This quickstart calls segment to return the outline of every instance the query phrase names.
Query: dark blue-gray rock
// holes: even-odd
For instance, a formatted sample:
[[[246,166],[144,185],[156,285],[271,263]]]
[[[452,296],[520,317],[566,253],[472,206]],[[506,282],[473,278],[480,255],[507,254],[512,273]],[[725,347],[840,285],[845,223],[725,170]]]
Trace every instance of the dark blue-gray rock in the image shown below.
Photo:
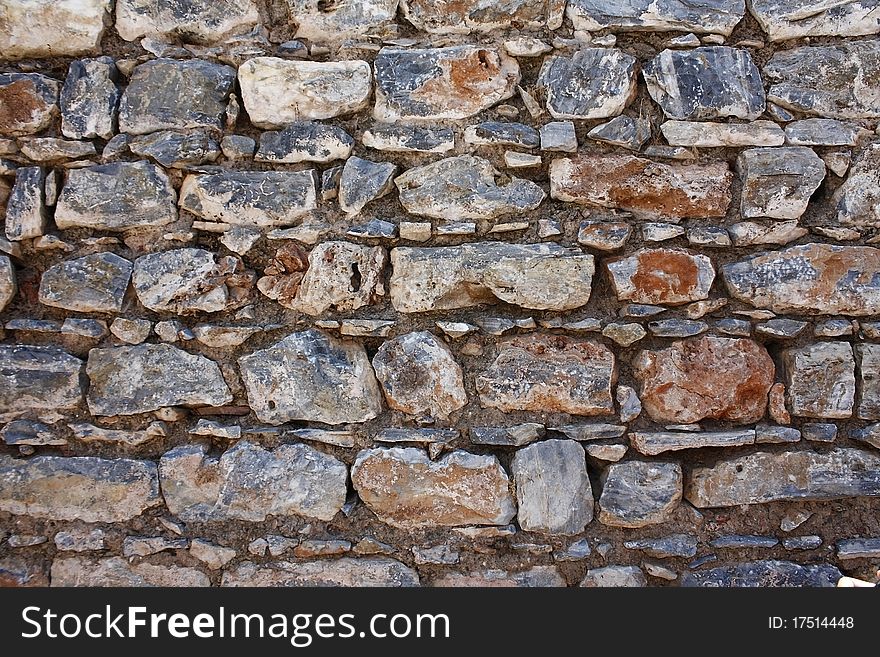
[[[44,185],[46,178],[45,170],[40,167],[28,167],[22,166],[15,169],[15,182],[6,203],[5,224],[5,236],[12,242],[38,237],[44,234],[47,221],[47,211],[45,202]]]
[[[553,559],[558,562],[577,561],[583,560],[590,556],[591,550],[588,539],[584,538],[573,542],[566,548],[553,552]]]
[[[755,444],[755,429],[741,429],[732,431],[682,432],[634,432],[629,434],[630,442],[633,447],[645,455],[654,456],[663,452],[710,447],[734,447]]]
[[[580,585],[582,587],[611,587],[615,588],[628,587],[647,587],[647,580],[642,570],[636,566],[624,566],[612,565],[588,570]]]
[[[339,187],[338,200],[340,207],[346,214],[353,215],[360,213],[368,203],[388,194],[393,188],[393,178],[397,170],[396,164],[386,162],[375,162],[352,156],[346,162],[342,170]]]
[[[764,424],[758,424],[755,428],[755,444],[762,444],[792,443],[800,441],[801,437],[801,431],[793,427],[779,426]]]
[[[39,294],[40,303],[49,306],[77,312],[98,312],[117,313],[121,311],[132,270],[132,262],[109,252],[89,255],[78,259],[63,262],[50,268],[43,273],[40,283]]]
[[[398,226],[391,222],[375,218],[363,224],[353,226],[345,232],[349,236],[372,239],[394,239],[398,233]]]
[[[652,557],[659,558],[669,558],[673,557],[692,558],[697,554],[698,541],[696,536],[688,534],[674,534],[657,538],[650,538],[626,541],[623,546],[628,549],[641,551]]]
[[[855,363],[851,344],[844,341],[816,342],[787,350],[782,354],[785,367],[787,402],[791,414],[796,416],[826,419],[844,419],[852,416],[856,392]]]
[[[255,157],[256,161],[283,163],[316,162],[323,163],[345,159],[350,156],[355,140],[341,128],[316,122],[300,121],[287,126],[282,131],[265,131],[260,136],[259,148]]]
[[[566,152],[576,152],[578,144],[574,123],[569,120],[564,121],[553,121],[541,126],[539,133],[540,137],[540,147],[543,151]]]
[[[624,147],[637,152],[651,137],[651,126],[649,122],[640,118],[633,118],[625,115],[616,117],[605,123],[598,125],[589,131],[588,135],[591,139],[602,142]]]
[[[749,10],[772,41],[820,36],[841,36],[849,38],[880,32],[880,20],[877,15],[880,4],[877,0],[849,0],[828,2],[827,0],[749,0]]]
[[[395,179],[401,203],[409,213],[441,219],[453,217],[460,219],[490,220],[506,214],[521,213],[537,208],[546,196],[544,190],[532,181],[511,177],[506,183],[488,160],[470,155],[461,155],[410,169]]]
[[[710,466],[698,466],[691,468],[684,494],[685,498],[698,508],[722,507],[790,500],[821,500],[880,495],[880,455],[855,448],[835,448],[823,453],[806,450],[775,452],[756,452],[742,456],[721,460]]]
[[[401,0],[400,4],[404,17],[418,29],[433,34],[477,34],[509,29],[512,24],[519,30],[527,31],[538,30],[547,27],[552,30],[560,27],[563,19],[564,3],[557,0],[499,0],[487,3],[483,0],[467,0],[448,3],[437,3],[432,0]]]
[[[239,160],[253,157],[257,146],[256,141],[250,137],[242,135],[225,135],[219,144],[224,156],[231,160]]]
[[[777,219],[798,219],[805,211],[811,197],[824,180],[826,172],[824,162],[811,148],[798,146],[790,147],[749,149],[742,152],[737,161],[738,172],[743,182],[741,209],[742,216],[747,218],[766,217]]]
[[[776,51],[762,71],[770,84],[767,99],[791,110],[823,117],[843,119],[880,118],[880,40],[853,40],[827,46],[807,46]]]
[[[682,469],[678,463],[654,461],[628,461],[611,464],[602,476],[602,492],[599,501],[599,522],[609,526],[632,528],[638,528],[667,521],[679,505],[682,495]]]
[[[663,320],[655,320],[648,323],[648,329],[655,337],[680,338],[689,337],[701,334],[708,330],[709,326],[706,322],[699,320],[688,320],[677,318],[672,318]]]
[[[61,333],[62,322],[55,320],[44,320],[24,318],[18,318],[6,322],[5,329],[16,331],[40,333]]]
[[[496,48],[471,45],[461,45],[442,48],[419,49],[384,47],[374,61],[376,99],[374,116],[377,121],[392,123],[399,121],[461,119],[473,116],[503,100],[512,96],[520,79],[518,62]]]
[[[442,153],[453,149],[455,144],[455,135],[451,128],[444,127],[385,124],[377,123],[363,132],[361,139],[364,146],[380,151],[395,152]]]
[[[95,339],[99,339],[109,335],[107,324],[104,320],[99,320],[87,318],[79,318],[69,317],[64,320],[61,329],[61,333],[65,335],[73,335]]]
[[[116,231],[153,226],[164,226],[177,220],[175,191],[166,174],[158,167],[146,161],[133,162],[118,162],[70,170],[68,176],[57,203],[54,218],[59,229],[79,227]]]
[[[838,541],[836,545],[838,558],[843,560],[860,558],[871,559],[880,558],[880,538],[852,538]]]
[[[814,326],[813,334],[818,337],[840,337],[848,335],[852,335],[854,331],[853,322],[850,320],[839,318],[832,318],[817,322]]]
[[[127,41],[134,41],[143,37],[173,43],[179,40],[188,43],[209,44],[215,42],[232,31],[243,33],[260,21],[258,3],[253,0],[187,0],[183,2],[176,0],[117,0],[115,26],[121,37]]]
[[[745,14],[745,0],[568,0],[567,13],[576,30],[596,31],[608,28],[624,31],[683,31],[729,35]]]
[[[320,190],[321,200],[326,201],[334,199],[338,197],[339,185],[343,167],[340,165],[326,169],[321,173]]]
[[[830,443],[835,441],[838,433],[838,429],[837,425],[829,423],[805,423],[801,428],[803,438],[812,442],[817,442]]]
[[[76,60],[70,63],[67,77],[60,93],[61,129],[63,135],[71,139],[89,139],[93,138],[110,139],[115,132],[120,91],[117,86],[118,72],[113,59],[108,56],[95,59]]]
[[[470,434],[471,442],[475,444],[492,445],[512,447],[523,446],[535,442],[545,435],[545,426],[537,423],[524,423],[516,425],[503,427],[470,427]]]
[[[783,547],[788,550],[811,550],[819,548],[823,543],[821,536],[811,535],[810,536],[792,537],[784,538],[782,542]]]
[[[726,588],[731,587],[834,587],[843,574],[835,567],[827,564],[809,565],[802,565],[787,561],[767,560],[736,564],[731,566],[723,566],[699,572],[686,572],[682,577],[681,586],[688,587]]]
[[[621,306],[618,313],[621,317],[641,319],[654,316],[665,312],[669,309],[667,307],[648,304],[629,303]]]
[[[756,334],[768,336],[776,338],[793,338],[798,336],[806,329],[809,324],[808,322],[786,318],[775,318],[761,323],[756,326]]]
[[[38,163],[67,162],[66,161],[92,157],[98,154],[93,143],[50,137],[19,138],[20,153],[32,161]]]
[[[20,136],[38,133],[49,127],[58,113],[59,82],[43,75],[34,73],[0,73],[0,136]]]
[[[220,156],[220,146],[209,134],[203,131],[196,131],[189,133],[183,133],[172,131],[160,131],[151,134],[138,136],[129,141],[129,149],[136,155],[152,159],[166,168],[187,168],[213,162]]]
[[[41,422],[26,420],[15,420],[5,425],[0,432],[0,437],[8,446],[59,446],[67,444],[67,439],[59,435],[49,426]]]
[[[747,535],[740,535],[732,534],[717,537],[708,542],[712,548],[721,549],[739,549],[770,548],[775,547],[779,542],[778,538],[771,536]]]
[[[699,568],[708,563],[712,562],[717,561],[717,555],[713,554],[707,554],[697,558],[687,564],[687,568],[693,570]]]
[[[537,87],[543,91],[546,98],[547,111],[556,119],[597,119],[619,115],[634,98],[636,93],[636,59],[619,49],[583,48],[570,57],[552,56],[546,58],[538,76]]]
[[[76,408],[82,400],[82,375],[83,361],[55,347],[22,345],[0,345],[0,412],[5,413],[32,410],[55,410]]]
[[[765,109],[765,94],[760,74],[747,50],[740,50],[724,46],[712,46],[685,50],[665,50],[644,66],[643,73],[650,95],[661,107],[668,118],[693,121],[732,117],[751,120],[758,119]]]
[[[811,118],[792,122],[785,126],[785,132],[786,142],[791,145],[808,146],[856,146],[861,139],[871,133],[857,124],[843,122],[833,119]]]
[[[192,354],[167,344],[144,344],[102,349],[92,349],[89,354],[86,372],[91,383],[87,399],[89,409],[92,415],[132,415],[174,406],[219,406],[231,402],[233,398],[216,362],[202,356]]]
[[[516,146],[527,148],[537,148],[540,144],[539,133],[533,128],[521,123],[490,121],[469,127],[465,130],[464,139],[466,143],[478,145],[493,145]]]
[[[229,96],[236,78],[236,71],[231,67],[197,59],[181,60],[159,58],[137,66],[119,103],[119,130],[131,134],[143,134],[166,129],[212,128],[218,130],[223,127]]]
[[[860,151],[844,182],[838,189],[833,197],[837,212],[837,223],[843,226],[857,228],[880,227],[880,143],[870,143]]]
[[[861,428],[852,430],[850,433],[850,437],[854,440],[865,443],[875,448],[880,449],[880,423],[875,423]]]

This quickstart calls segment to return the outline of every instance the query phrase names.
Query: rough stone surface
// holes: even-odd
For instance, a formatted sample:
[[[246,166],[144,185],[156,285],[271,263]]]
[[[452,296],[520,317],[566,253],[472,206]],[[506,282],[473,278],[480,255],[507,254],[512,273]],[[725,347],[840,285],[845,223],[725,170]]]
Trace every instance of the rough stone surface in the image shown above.
[[[347,214],[355,215],[361,212],[368,203],[389,193],[393,188],[393,177],[398,168],[394,164],[386,162],[375,162],[357,157],[350,157],[343,167],[340,179],[338,196],[340,208]]]
[[[16,170],[15,182],[6,204],[5,229],[6,238],[12,241],[18,241],[38,237],[44,234],[47,224],[48,214],[45,202],[44,186],[46,180],[45,171],[39,167],[21,167]]]
[[[860,152],[844,182],[837,190],[834,197],[837,211],[837,221],[840,225],[857,228],[874,227],[880,226],[880,169],[880,143],[872,143]]]
[[[122,38],[130,42],[143,37],[167,41],[181,39],[187,42],[203,44],[214,42],[231,32],[243,32],[259,22],[258,4],[253,0],[190,0],[184,3],[165,0],[116,0],[116,28]]]
[[[880,22],[876,17],[877,4],[872,0],[865,0],[837,2],[825,2],[821,0],[749,0],[749,10],[772,41],[776,41],[815,36],[859,36],[880,33]]]
[[[741,209],[742,216],[747,218],[766,217],[777,219],[797,219],[804,213],[811,197],[825,178],[825,164],[812,149],[804,147],[785,147],[781,148],[762,148],[745,150],[739,156],[738,169],[743,182]]]
[[[665,522],[678,506],[682,497],[682,468],[678,463],[654,461],[627,461],[610,465],[603,475],[602,491],[599,501],[599,521],[606,525],[618,527],[637,528]]]
[[[52,564],[51,575],[51,586],[56,587],[182,587],[210,587],[210,578],[198,569],[173,565],[158,565],[145,562],[133,564],[120,557],[105,557],[94,559],[83,557],[57,558]]]
[[[687,587],[705,587],[709,588],[732,587],[834,587],[843,574],[836,567],[823,564],[806,566],[787,561],[767,560],[719,567],[703,571],[688,572],[683,575],[681,585]]]
[[[588,570],[586,576],[580,583],[580,587],[602,587],[629,588],[646,587],[647,583],[644,573],[638,566],[616,566],[612,565]]]
[[[132,263],[112,253],[106,252],[63,262],[51,268],[44,273],[40,282],[39,297],[40,303],[53,307],[80,312],[121,312],[132,271]]]
[[[266,131],[261,134],[257,153],[255,159],[259,161],[293,164],[301,162],[311,162],[324,163],[347,158],[351,153],[355,140],[346,132],[340,128],[312,121],[302,121],[286,126],[282,131]]]
[[[716,123],[700,121],[688,121],[668,120],[661,125],[661,130],[668,143],[673,146],[700,147],[781,146],[786,140],[786,132],[775,123],[770,121],[757,121],[742,124],[730,123]]]
[[[640,31],[683,31],[729,35],[745,13],[745,0],[698,0],[694,1],[680,0],[629,0],[622,2],[603,0],[568,0],[567,13],[576,30],[596,31],[607,28]]]
[[[439,587],[522,588],[537,587],[543,588],[552,587],[561,587],[566,585],[565,581],[558,570],[551,566],[534,566],[528,570],[517,572],[510,572],[498,569],[491,569],[480,572],[464,573],[451,573],[434,580],[431,585]]]
[[[3,26],[0,36],[0,58],[53,57],[89,54],[96,51],[104,31],[104,18],[111,8],[111,0],[28,0],[24,1],[7,1],[0,4],[0,22]]]
[[[29,409],[75,409],[82,400],[82,388],[81,377],[83,361],[57,348],[45,346],[11,345],[0,345],[0,408],[0,412],[17,412]]]
[[[825,418],[847,418],[852,416],[855,397],[856,380],[855,375],[855,363],[851,344],[842,342],[820,342],[803,347],[790,349],[784,352],[785,371],[787,379],[787,391],[788,405],[793,415],[802,417]]]
[[[610,276],[612,286],[619,300],[645,304],[680,304],[707,298],[715,276],[715,271],[710,258],[702,254],[695,255],[685,251],[672,249],[646,249],[637,252],[628,257],[609,261],[606,265]]]
[[[538,78],[538,85],[545,93],[548,112],[556,119],[593,119],[611,117],[620,114],[633,99],[636,91],[636,61],[632,56],[616,49],[594,48],[585,48],[578,51],[570,58],[555,56],[545,59]]]
[[[61,129],[64,136],[73,139],[101,138],[106,139],[112,138],[116,124],[116,115],[120,92],[116,84],[118,71],[113,60],[107,56],[94,59],[77,60],[71,63],[68,74],[60,93],[60,108],[62,119]]]
[[[426,0],[401,0],[400,5],[406,19],[419,29],[432,34],[462,34],[488,32],[500,29],[507,29],[512,22],[523,30],[536,30],[547,24],[553,29],[560,26],[565,3],[558,0],[503,0],[489,3],[471,0],[442,4]]]
[[[345,557],[338,559],[313,561],[277,562],[267,566],[259,566],[251,562],[246,562],[224,573],[222,585],[233,587],[318,587],[411,587],[420,585],[419,576],[415,571],[399,561],[385,557],[350,558]]]
[[[0,255],[0,312],[2,312],[15,296],[17,291],[17,284],[14,267],[11,260],[6,255]]]
[[[855,345],[855,351],[858,362],[859,384],[859,398],[858,415],[859,419],[872,420],[880,419],[880,344],[865,344]]]

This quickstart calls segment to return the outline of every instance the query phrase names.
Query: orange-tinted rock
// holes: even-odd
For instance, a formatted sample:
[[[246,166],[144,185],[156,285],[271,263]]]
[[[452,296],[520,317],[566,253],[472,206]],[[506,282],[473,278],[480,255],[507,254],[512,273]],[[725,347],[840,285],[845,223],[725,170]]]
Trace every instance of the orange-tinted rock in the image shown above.
[[[641,383],[641,399],[643,406],[654,421],[688,424],[705,419],[723,420],[741,424],[756,422],[763,417],[767,406],[768,394],[773,383],[775,366],[765,348],[752,340],[706,336],[677,342],[662,351],[641,351],[634,364],[634,373]]]
[[[507,411],[523,410],[545,413],[559,412],[580,415],[601,415],[614,413],[611,387],[616,381],[615,355],[603,344],[593,341],[554,335],[538,334],[513,338],[500,343],[498,356],[489,368],[475,379],[482,406]]]
[[[707,298],[715,276],[715,270],[709,257],[701,254],[695,255],[683,250],[662,248],[641,250],[627,257],[611,260],[607,265],[613,287],[618,299],[644,304],[680,304]]]
[[[9,136],[16,136],[36,133],[48,127],[58,112],[57,104],[60,85],[57,81],[38,74],[2,73],[0,77],[0,135]]]
[[[722,162],[706,164],[667,164],[629,155],[593,155],[584,153],[570,158],[560,158],[553,161],[550,168],[551,196],[555,199],[589,205],[627,210],[648,217],[661,217],[674,219],[720,217],[725,215],[731,200],[730,191],[732,175],[727,164]]]
[[[785,386],[781,383],[776,383],[770,388],[768,399],[768,410],[772,419],[779,424],[789,424],[791,421],[791,416],[786,407],[785,402]]]

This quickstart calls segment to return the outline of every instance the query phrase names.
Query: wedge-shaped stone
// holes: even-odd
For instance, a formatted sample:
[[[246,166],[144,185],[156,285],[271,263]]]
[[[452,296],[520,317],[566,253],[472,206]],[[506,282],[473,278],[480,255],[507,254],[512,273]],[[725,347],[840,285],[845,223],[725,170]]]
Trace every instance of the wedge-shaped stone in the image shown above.
[[[246,61],[239,68],[238,76],[243,101],[252,123],[258,127],[274,129],[302,120],[325,119],[359,111],[366,106],[372,91],[372,78],[369,63],[359,60],[332,62],[298,61],[269,57],[258,57]]]
[[[565,4],[564,0],[502,0],[494,2],[485,2],[485,0],[467,0],[449,3],[438,3],[431,0],[401,0],[400,4],[405,18],[418,29],[434,34],[470,34],[509,29],[512,24],[519,30],[538,30],[545,26],[555,30],[561,26]]]
[[[344,557],[337,559],[313,561],[276,562],[266,566],[247,562],[225,571],[221,585],[227,587],[328,587],[419,587],[419,575],[400,561],[385,557],[350,558]]]
[[[695,255],[679,249],[644,249],[627,257],[609,261],[607,266],[615,293],[619,300],[626,300],[642,304],[682,304],[707,298],[715,277],[715,270],[709,257],[701,254]]]
[[[764,560],[719,567],[701,571],[687,572],[682,577],[681,586],[688,587],[726,588],[753,587],[765,588],[772,587],[834,587],[843,575],[839,569],[828,564],[803,565],[788,561]]]
[[[185,522],[241,520],[252,522],[264,522],[268,516],[301,516],[329,521],[336,515],[345,502],[347,469],[344,463],[305,444],[282,445],[271,451],[246,441],[241,441],[218,457],[208,456],[204,445],[183,445],[166,452],[160,460],[159,475],[166,504],[171,512]]]
[[[83,365],[81,360],[59,349],[45,346],[13,345],[0,345],[0,412],[18,412],[30,409],[43,410],[71,409],[78,406],[82,398],[81,374]]]
[[[352,482],[361,499],[383,522],[403,529],[471,525],[507,525],[517,512],[507,474],[494,456],[472,454],[458,449],[436,461],[431,461],[426,453],[419,448],[369,448],[359,453],[351,470]]]
[[[51,587],[207,587],[211,585],[209,577],[198,569],[166,564],[153,564],[146,562],[132,564],[126,559],[117,556],[98,558],[76,557],[57,558],[52,562],[51,575]]]
[[[552,56],[545,59],[538,78],[538,85],[544,92],[549,113],[556,119],[592,119],[605,118],[620,115],[636,94],[636,59],[619,49],[583,48],[570,57]]]
[[[58,113],[59,85],[58,81],[36,73],[0,73],[0,136],[19,136],[37,133],[49,127],[54,118]]]
[[[50,306],[78,312],[121,312],[132,271],[132,262],[109,252],[105,252],[63,262],[48,269],[41,278],[39,292],[40,303]]]
[[[852,348],[849,342],[835,341],[817,343],[787,350],[784,354],[785,368],[787,379],[787,400],[790,411],[794,416],[820,418],[848,418],[852,416],[856,393],[855,364]]]
[[[347,158],[351,153],[355,140],[346,132],[339,127],[316,122],[302,121],[290,125],[279,131],[267,131],[260,134],[259,148],[254,159],[258,161],[285,163],[314,162],[324,163]]]
[[[463,45],[443,48],[423,49],[383,48],[375,58],[376,96],[374,115],[376,120],[385,122],[450,119],[454,120],[468,118],[512,96],[521,77],[517,61],[496,48]]]
[[[793,147],[748,149],[742,152],[737,161],[737,166],[743,185],[741,204],[741,215],[746,218],[767,217],[778,219],[798,219],[806,210],[810,199],[827,175],[824,162],[810,147]]]
[[[782,128],[772,121],[755,121],[748,123],[719,123],[696,121],[686,121],[668,120],[660,126],[662,132],[668,143],[672,146],[695,147],[703,148],[712,147],[771,146],[780,146],[785,143],[786,135]]]
[[[745,0],[627,0],[623,2],[616,0],[569,0],[566,11],[576,30],[595,31],[605,29],[643,31],[686,31],[698,33],[713,33],[728,36],[745,14]]]
[[[711,466],[691,468],[684,494],[686,499],[698,508],[723,507],[779,501],[804,500],[821,500],[880,495],[880,457],[877,453],[849,448],[834,448],[827,452],[821,453],[810,450],[779,452],[757,452],[744,456],[719,461]]]
[[[630,155],[594,155],[585,153],[569,158],[554,159],[550,167],[551,198],[588,205],[626,210],[647,218],[661,218],[671,219],[723,217],[731,201],[730,190],[732,176],[726,163],[717,162],[697,165],[666,164]]]
[[[667,521],[679,504],[682,496],[682,469],[678,463],[651,461],[627,461],[610,465],[602,477],[602,492],[599,501],[599,521],[605,525],[630,528],[638,528]]]
[[[47,224],[48,214],[45,201],[45,194],[46,170],[40,167],[20,166],[15,171],[15,181],[6,204],[5,219],[5,234],[7,239],[15,242],[42,236],[45,232]]]
[[[778,313],[794,312],[807,314],[867,316],[880,313],[880,250],[871,247],[839,246],[824,244],[807,244],[755,256],[744,261],[725,265],[722,269],[723,278],[731,296],[760,308],[766,308]]]
[[[94,415],[133,415],[173,406],[219,406],[232,401],[232,396],[216,363],[208,358],[192,354],[167,344],[144,344],[142,345],[90,350],[86,371],[91,383],[87,399],[90,412]]]
[[[77,60],[70,63],[67,77],[61,91],[60,106],[62,117],[62,134],[71,139],[81,139],[96,138],[109,139],[113,137],[116,121],[116,115],[120,92],[115,83],[118,77],[118,71],[112,58],[108,57],[101,57],[96,59]]]
[[[124,522],[161,503],[156,463],[127,459],[107,459],[91,457],[69,457],[41,456],[25,460],[0,455],[0,510],[14,514],[54,520],[78,520],[86,522]]]
[[[845,0],[841,1],[815,0],[749,0],[749,10],[772,41],[820,36],[837,36],[852,37],[880,33],[880,18],[877,14],[880,3],[876,0]]]
[[[326,3],[321,0],[286,0],[290,15],[297,27],[296,37],[314,42],[323,42],[332,43],[345,39],[355,38],[372,32],[381,31],[383,27],[394,21],[399,0],[357,0],[356,2]]]
[[[614,353],[603,344],[594,341],[547,334],[536,334],[504,340],[500,343],[498,356],[488,369],[476,377],[476,387],[482,406],[507,411],[557,412],[588,416],[613,414],[614,408],[611,390],[617,375]]]
[[[382,394],[367,355],[362,345],[355,342],[338,340],[320,331],[312,329],[291,334],[272,346],[243,357],[238,360],[251,408],[260,420],[272,424],[280,424],[292,420],[302,420],[332,424],[363,422],[377,417],[382,412]]]
[[[498,242],[486,242],[450,247],[422,248],[399,247],[390,251],[393,270],[390,282],[391,299],[396,311],[408,313],[464,308],[499,300],[526,308],[542,310],[568,310],[585,305],[589,301],[594,265],[593,256],[576,249],[567,249],[551,243],[517,245]]]
[[[214,42],[232,31],[242,32],[259,23],[260,18],[257,3],[253,0],[189,0],[185,2],[170,0],[117,0],[115,26],[121,37],[129,42],[144,37],[172,43],[179,39],[186,42],[205,44]]]
[[[104,19],[111,6],[111,0],[4,0],[0,5],[0,58],[41,58],[91,54],[97,50],[104,31]]]
[[[632,446],[644,455],[653,456],[664,452],[709,447],[734,447],[755,444],[755,430],[747,430],[710,432],[635,432],[629,434],[630,442]]]
[[[204,130],[185,133],[170,131],[161,131],[134,137],[128,141],[129,150],[137,156],[150,158],[166,168],[174,168],[185,169],[212,162],[220,156],[221,150],[219,144]]]
[[[845,181],[835,193],[834,200],[837,212],[837,222],[843,226],[859,228],[880,227],[880,143],[871,143],[857,157]]]
[[[119,162],[70,170],[66,182],[59,197],[55,213],[55,222],[59,229],[82,227],[103,230],[123,230],[153,226],[164,226],[178,219],[175,205],[176,194],[169,179],[159,167],[145,161],[133,162]]]

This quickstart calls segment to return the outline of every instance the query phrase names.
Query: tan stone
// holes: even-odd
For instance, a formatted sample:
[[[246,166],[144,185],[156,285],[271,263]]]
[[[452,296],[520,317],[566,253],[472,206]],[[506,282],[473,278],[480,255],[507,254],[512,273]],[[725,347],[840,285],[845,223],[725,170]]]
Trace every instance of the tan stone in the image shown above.
[[[104,30],[104,17],[111,5],[111,0],[4,0],[0,6],[0,58],[52,57],[89,54],[97,49]]]
[[[611,279],[612,286],[619,299],[645,304],[682,304],[707,298],[715,277],[715,270],[709,257],[701,254],[695,255],[681,249],[642,249],[629,256],[608,261],[607,266]]]
[[[847,341],[817,343],[787,350],[784,354],[785,369],[787,378],[787,391],[789,406],[793,415],[801,417],[846,419],[852,416],[855,399],[855,362],[851,345]]]
[[[769,392],[768,401],[768,410],[772,419],[779,424],[789,424],[791,421],[791,416],[786,407],[785,402],[785,386],[781,383],[774,383]]]
[[[74,557],[58,558],[52,563],[51,574],[51,587],[143,587],[147,586],[170,587],[210,587],[210,579],[200,570],[175,565],[142,563],[131,564],[121,557],[115,556],[95,559],[84,557]]]
[[[410,587],[419,585],[418,574],[401,562],[386,557],[352,558],[345,557],[337,559],[299,562],[276,562],[265,566],[247,562],[225,572],[222,581],[222,587],[315,587],[319,586],[348,587]]]
[[[566,581],[555,566],[534,566],[528,570],[517,572],[513,572],[496,569],[465,573],[448,573],[434,580],[431,585],[437,587],[454,587],[459,588],[468,587],[487,588],[554,587],[566,587]]]

